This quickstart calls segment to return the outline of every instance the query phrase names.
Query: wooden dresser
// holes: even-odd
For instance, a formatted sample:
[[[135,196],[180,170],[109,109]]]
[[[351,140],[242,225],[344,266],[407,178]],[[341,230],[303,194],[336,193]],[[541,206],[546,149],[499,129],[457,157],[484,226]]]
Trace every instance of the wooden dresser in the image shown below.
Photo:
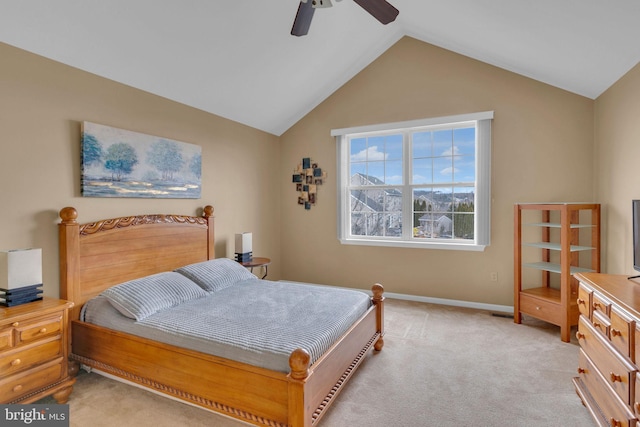
[[[44,298],[44,300],[7,308],[0,308],[0,403],[31,403],[51,394],[59,404],[66,403],[76,381],[71,375],[68,359],[69,353],[69,332],[68,312],[73,303],[56,299]]]
[[[599,426],[627,426],[640,427],[640,376],[638,367],[640,363],[640,280],[628,280],[626,276],[595,273],[580,273],[575,276],[579,281],[578,304],[580,315],[577,336],[580,346],[578,366],[578,376],[573,380],[578,394]]]

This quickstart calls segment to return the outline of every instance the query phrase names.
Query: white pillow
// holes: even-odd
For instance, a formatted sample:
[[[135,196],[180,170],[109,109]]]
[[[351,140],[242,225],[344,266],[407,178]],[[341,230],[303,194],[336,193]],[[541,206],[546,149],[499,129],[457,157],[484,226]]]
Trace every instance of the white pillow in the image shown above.
[[[207,292],[215,292],[245,280],[252,279],[258,279],[244,267],[237,262],[228,258],[220,258],[189,265],[175,270],[178,273],[182,274],[200,286]]]
[[[208,295],[202,288],[182,275],[174,272],[164,272],[126,282],[112,287],[102,292],[101,295],[105,296],[118,311],[125,316],[139,321],[157,312],[177,305],[181,303]]]

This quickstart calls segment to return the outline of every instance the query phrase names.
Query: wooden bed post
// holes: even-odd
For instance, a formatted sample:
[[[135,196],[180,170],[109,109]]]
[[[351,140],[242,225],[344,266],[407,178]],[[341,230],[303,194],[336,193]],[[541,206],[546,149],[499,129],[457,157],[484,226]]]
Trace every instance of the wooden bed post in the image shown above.
[[[208,260],[215,259],[215,251],[214,242],[215,242],[214,235],[215,237],[214,230],[214,218],[213,214],[215,209],[210,205],[206,205],[203,210],[203,217],[207,220],[208,228],[208,240],[207,244],[208,254]]]
[[[385,297],[383,295],[384,290],[383,286],[377,283],[372,286],[372,291],[373,295],[372,299],[373,303],[376,307],[376,314],[377,330],[380,334],[380,336],[374,345],[375,350],[379,351],[383,348],[384,344],[383,335],[384,337],[384,301]]]
[[[309,405],[309,398],[305,392],[305,383],[309,376],[309,372],[311,356],[306,350],[298,348],[291,353],[289,358],[290,372],[288,376],[289,381],[288,404],[288,425],[298,427],[310,427],[312,423]]]
[[[78,214],[75,208],[71,207],[66,207],[59,211],[59,215],[62,220],[59,225],[59,239],[60,251],[59,256],[60,284],[65,286],[60,286],[60,298],[74,303],[80,299],[79,264],[79,223],[76,221]],[[70,320],[78,320],[81,305],[76,303],[71,310]]]

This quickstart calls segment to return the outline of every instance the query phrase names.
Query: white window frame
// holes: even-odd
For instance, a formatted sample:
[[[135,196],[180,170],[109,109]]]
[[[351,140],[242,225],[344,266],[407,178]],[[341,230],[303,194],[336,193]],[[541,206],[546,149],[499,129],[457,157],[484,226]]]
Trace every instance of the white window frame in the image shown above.
[[[330,131],[337,141],[337,184],[338,188],[337,213],[338,239],[343,244],[377,246],[406,247],[454,250],[482,251],[490,245],[491,225],[491,124],[493,117],[493,111],[482,112],[393,123],[338,129]],[[420,128],[444,125],[454,126],[464,123],[476,123],[476,169],[475,183],[476,189],[474,205],[474,240],[452,239],[416,239],[404,232],[401,238],[390,238],[366,236],[352,236],[350,227],[351,207],[349,184],[349,160],[348,137],[391,132],[405,133],[414,132]],[[405,179],[403,185],[394,185],[394,187],[403,187],[403,209],[404,213],[403,228],[412,227],[412,221],[407,220],[412,216],[412,185],[408,179],[411,175],[411,155],[405,142],[403,169]]]

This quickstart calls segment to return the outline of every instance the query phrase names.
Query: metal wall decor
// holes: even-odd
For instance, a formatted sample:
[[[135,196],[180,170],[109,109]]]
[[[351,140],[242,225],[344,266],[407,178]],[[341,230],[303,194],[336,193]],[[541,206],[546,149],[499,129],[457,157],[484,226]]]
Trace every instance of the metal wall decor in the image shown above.
[[[321,169],[317,163],[312,162],[310,158],[302,158],[302,162],[294,169],[294,173],[292,177],[292,181],[296,186],[296,190],[298,193],[298,204],[303,205],[306,210],[310,210],[312,205],[315,205],[317,200],[317,189],[319,185],[322,185],[327,176],[326,172]]]

